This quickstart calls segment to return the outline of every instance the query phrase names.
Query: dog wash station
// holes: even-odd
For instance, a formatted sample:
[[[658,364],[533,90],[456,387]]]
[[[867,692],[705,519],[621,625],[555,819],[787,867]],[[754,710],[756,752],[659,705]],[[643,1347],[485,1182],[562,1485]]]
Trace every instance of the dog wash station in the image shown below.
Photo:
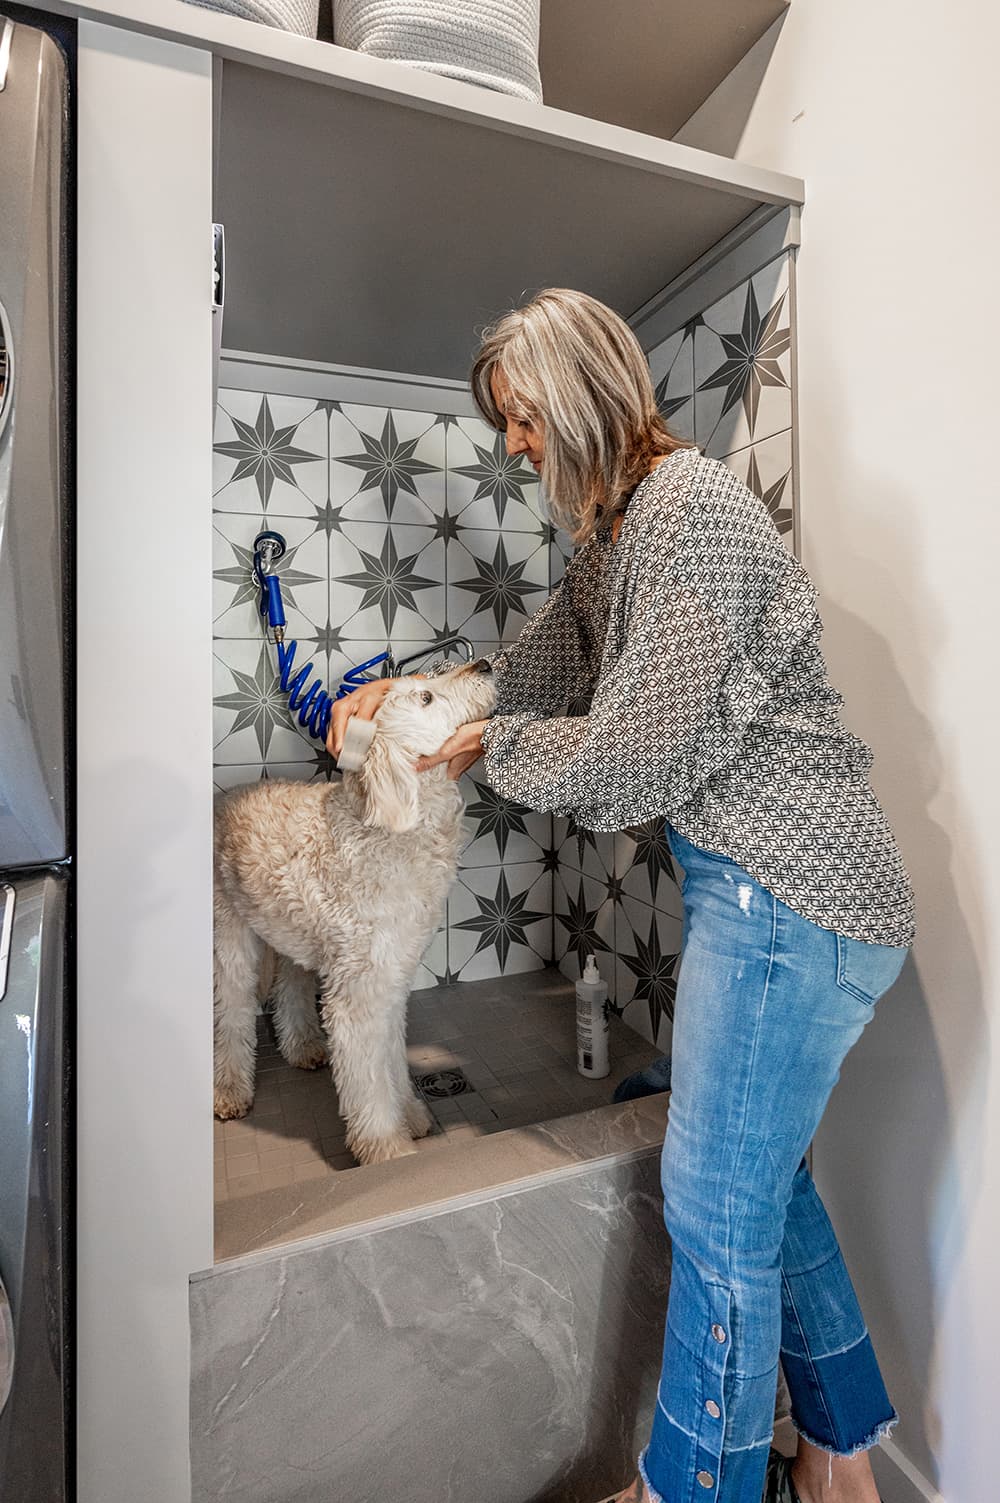
[[[535,287],[578,286],[629,316],[648,354],[669,421],[777,496],[791,508],[794,266],[802,183],[669,140],[783,7],[779,0],[744,2],[739,36],[725,0],[678,8],[691,47],[668,46],[625,98],[600,94],[607,121],[587,116],[604,51],[637,44],[625,34],[593,43],[591,73],[554,73],[538,106],[169,0],[61,0],[51,8],[78,17],[79,851],[80,1357],[91,1377],[80,1416],[81,1503],[161,1503],[485,1496],[493,1503],[596,1498],[622,1481],[651,1413],[669,1276],[657,1178],[668,1097],[612,1106],[614,1083],[662,1051],[670,1031],[663,998],[679,939],[679,901],[653,830],[593,839],[557,817],[493,808],[487,791],[466,785],[474,835],[441,943],[411,999],[411,1066],[439,1128],[409,1157],[358,1168],[336,1144],[336,1099],[329,1073],[284,1068],[261,1019],[257,1103],[244,1124],[217,1124],[212,1172],[212,802],[215,789],[266,776],[327,776],[318,748],[332,697],[363,674],[418,669],[433,651],[480,656],[502,646],[558,580],[566,554],[525,477],[514,478],[474,410],[466,381],[478,329]],[[610,1077],[586,1082],[574,1072],[574,989],[584,949],[596,948],[615,1003]],[[241,1194],[227,1172],[230,1125],[253,1135],[260,1182]],[[772,381],[745,402],[741,376],[780,324]],[[404,573],[420,583],[381,631],[371,624]],[[552,4],[566,30],[597,25],[607,7]],[[119,1289],[123,1326],[146,1333],[141,1355],[107,1319],[107,1285]],[[225,298],[210,277],[212,223],[225,226]],[[183,591],[160,553],[164,526],[184,545]],[[260,593],[285,641],[280,663],[260,635]],[[190,1426],[191,1480],[175,1461]],[[529,1074],[519,1110],[497,1111]],[[110,660],[129,695],[108,695]]]

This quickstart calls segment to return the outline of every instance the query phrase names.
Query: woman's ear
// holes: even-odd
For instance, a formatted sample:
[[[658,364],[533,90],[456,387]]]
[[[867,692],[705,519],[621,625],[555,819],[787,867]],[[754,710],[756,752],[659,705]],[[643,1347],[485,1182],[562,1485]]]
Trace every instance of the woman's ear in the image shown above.
[[[400,833],[413,829],[417,825],[419,814],[418,795],[419,789],[418,774],[413,764],[413,756],[388,737],[377,734],[368,752],[360,772],[364,797],[364,824]]]

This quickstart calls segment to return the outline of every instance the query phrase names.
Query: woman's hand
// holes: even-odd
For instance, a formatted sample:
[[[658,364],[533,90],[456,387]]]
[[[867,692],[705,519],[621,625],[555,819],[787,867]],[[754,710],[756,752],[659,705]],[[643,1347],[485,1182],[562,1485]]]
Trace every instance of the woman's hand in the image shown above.
[[[482,720],[464,724],[432,755],[419,758],[416,764],[418,773],[447,762],[447,774],[450,779],[456,780],[483,755],[482,734],[487,722]]]
[[[354,716],[369,721],[374,718],[389,689],[397,680],[386,678],[368,682],[333,704],[325,749],[336,759],[341,753],[348,720]]]

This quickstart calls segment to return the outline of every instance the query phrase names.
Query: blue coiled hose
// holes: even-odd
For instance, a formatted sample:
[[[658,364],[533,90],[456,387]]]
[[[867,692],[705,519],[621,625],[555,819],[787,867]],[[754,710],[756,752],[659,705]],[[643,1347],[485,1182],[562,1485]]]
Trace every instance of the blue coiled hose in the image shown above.
[[[289,642],[280,641],[276,642],[280,688],[287,693],[289,708],[312,737],[325,743],[333,704],[370,680],[367,675],[368,671],[386,662],[389,654],[382,653],[347,671],[334,696],[324,690],[318,677],[309,682],[314,666],[309,662],[292,677],[297,644],[294,640]]]
[[[273,633],[277,651],[280,689],[288,696],[289,709],[311,736],[325,745],[333,703],[369,681],[368,671],[387,662],[389,654],[384,652],[349,670],[333,696],[326,692],[310,661],[293,674],[298,644],[293,640],[286,642],[284,636],[286,621],[279,579],[271,570],[286,551],[285,539],[279,533],[267,531],[259,534],[254,542],[253,573],[261,592],[259,610]]]
[[[371,670],[381,669],[382,674],[400,673],[409,665],[428,655],[428,649],[415,653],[396,663],[389,651],[380,653],[345,673],[334,695],[327,693],[311,662],[293,673],[298,642],[284,640],[286,621],[278,576],[272,570],[287,550],[284,537],[275,531],[263,531],[254,540],[253,577],[260,590],[259,611],[273,635],[277,651],[280,689],[288,696],[289,708],[310,736],[325,744],[333,704],[371,680]],[[443,652],[459,646],[468,662],[473,658],[473,648],[465,638],[454,636],[436,644],[434,651]]]

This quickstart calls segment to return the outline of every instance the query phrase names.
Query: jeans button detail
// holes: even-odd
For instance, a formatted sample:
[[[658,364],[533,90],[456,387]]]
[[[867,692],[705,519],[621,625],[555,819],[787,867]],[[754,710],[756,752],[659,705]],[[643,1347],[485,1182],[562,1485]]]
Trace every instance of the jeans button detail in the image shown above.
[[[726,1332],[722,1326],[718,1324],[712,1324],[711,1333],[714,1339],[720,1344],[725,1342],[727,1338]]]
[[[714,1400],[710,1400],[705,1403],[705,1408],[709,1415],[714,1418],[718,1418],[722,1415],[720,1407]]]
[[[704,1488],[710,1488],[714,1486],[715,1480],[711,1473],[704,1471],[698,1471],[696,1480]]]

